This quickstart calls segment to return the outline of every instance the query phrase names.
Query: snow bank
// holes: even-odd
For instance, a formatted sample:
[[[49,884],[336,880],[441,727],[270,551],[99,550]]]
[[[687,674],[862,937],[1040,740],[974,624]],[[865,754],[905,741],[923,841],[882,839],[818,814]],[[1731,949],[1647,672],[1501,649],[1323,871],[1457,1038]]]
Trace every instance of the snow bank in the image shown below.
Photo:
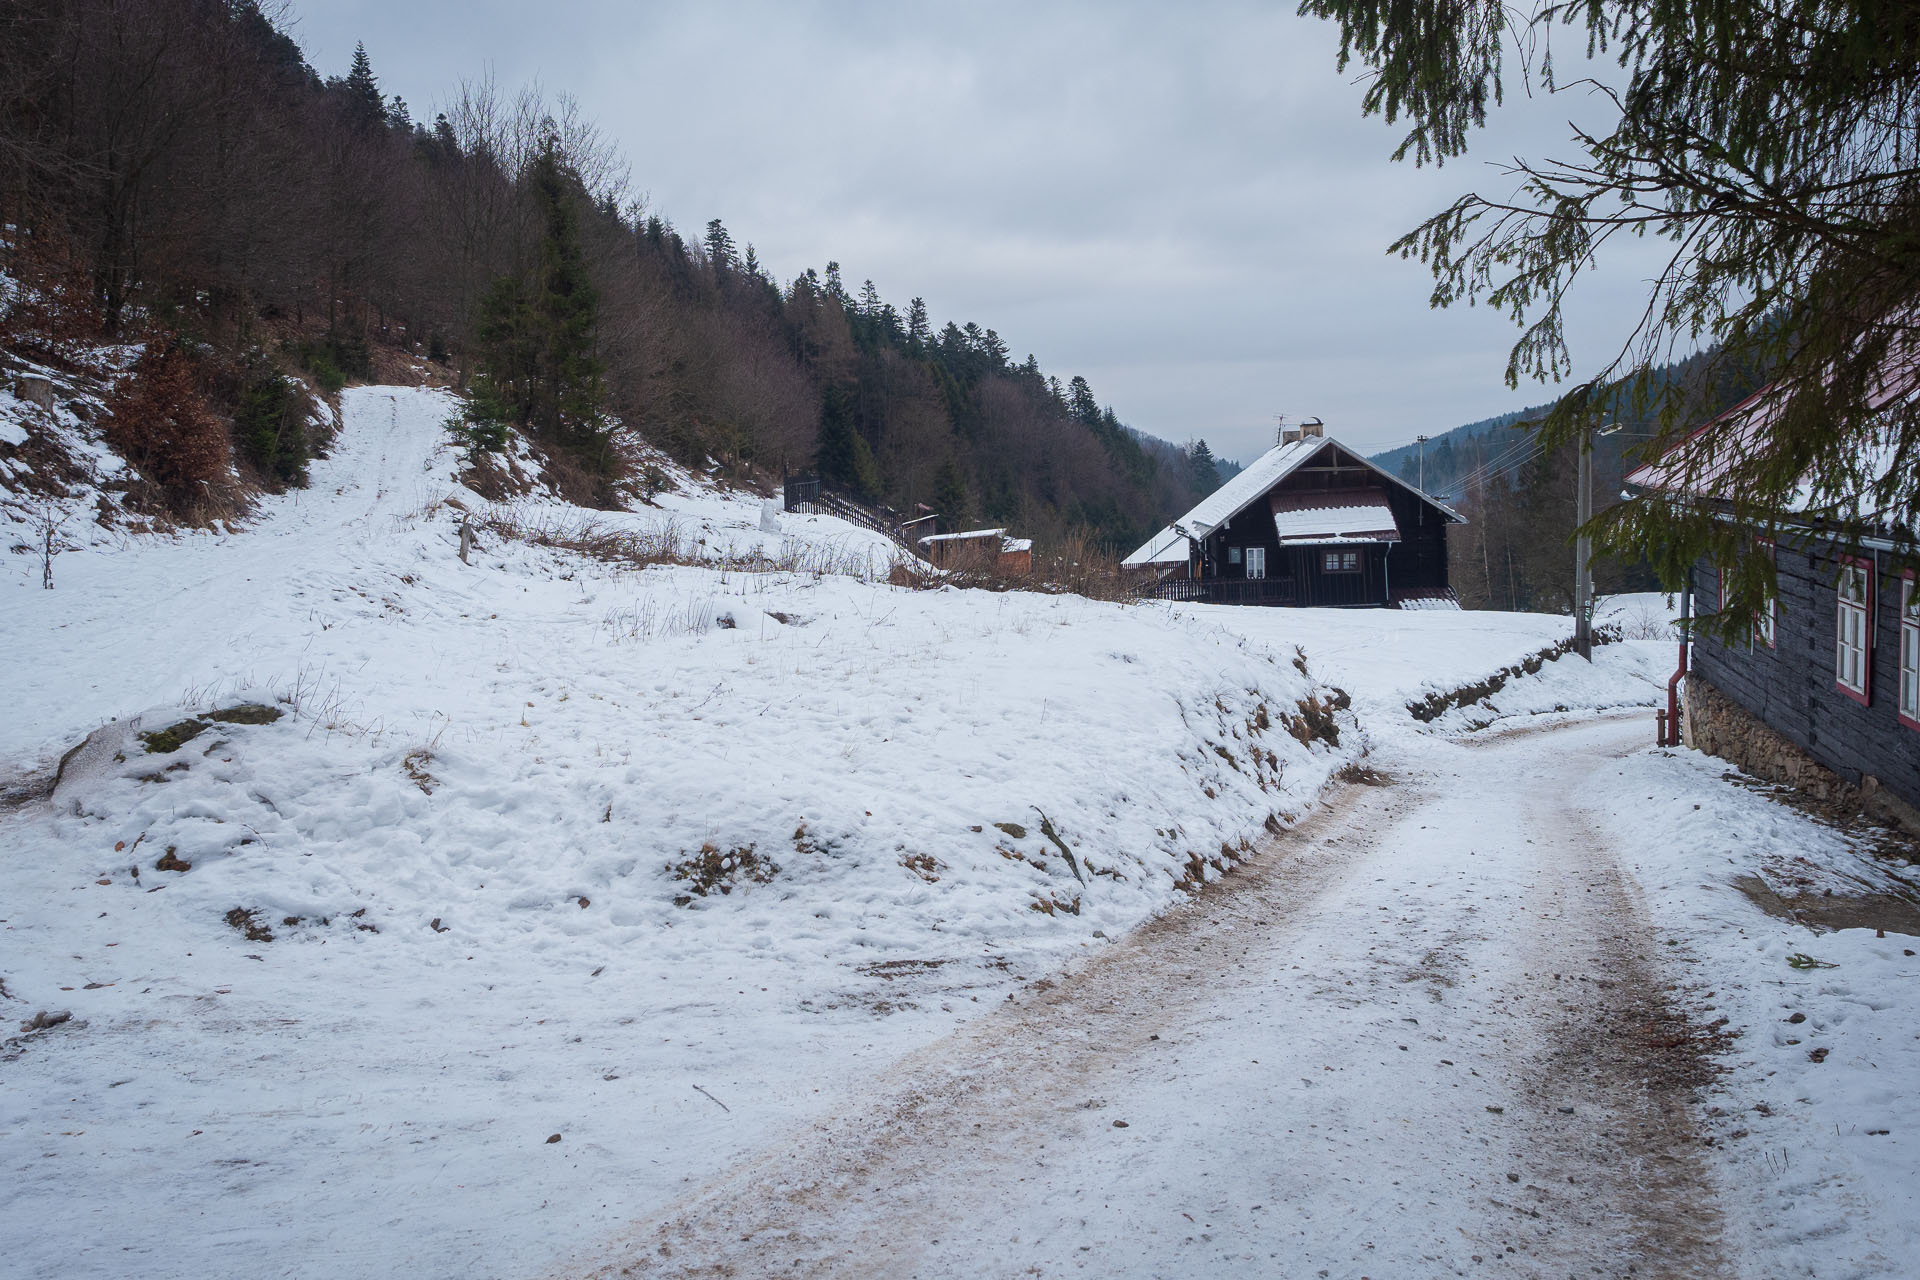
[[[1467,733],[1510,718],[1659,705],[1675,658],[1672,645],[1639,639],[1595,647],[1591,663],[1570,654],[1544,663],[1531,662],[1569,637],[1572,620],[1552,615],[1453,611],[1231,609],[1173,605],[1215,620],[1256,644],[1275,647],[1300,646],[1318,676],[1351,693],[1359,719],[1371,734],[1411,732]],[[1431,699],[1459,695],[1464,689],[1474,693],[1433,721],[1416,721],[1409,710]],[[1482,695],[1478,690],[1491,684],[1499,686]]]
[[[1856,927],[1823,933],[1765,913],[1734,886],[1742,877],[1758,877],[1780,894],[1912,890],[1910,868],[1876,859],[1862,843],[1818,823],[1740,782],[1723,762],[1696,753],[1649,750],[1595,776],[1587,802],[1635,857],[1631,863],[1669,962],[1688,975],[1685,1000],[1703,1021],[1724,1017],[1735,1039],[1724,1060],[1731,1069],[1706,1100],[1725,1168],[1731,1239],[1745,1248],[1753,1275],[1911,1276],[1920,1251],[1920,1196],[1915,1141],[1920,1128],[1920,961],[1920,937]]]

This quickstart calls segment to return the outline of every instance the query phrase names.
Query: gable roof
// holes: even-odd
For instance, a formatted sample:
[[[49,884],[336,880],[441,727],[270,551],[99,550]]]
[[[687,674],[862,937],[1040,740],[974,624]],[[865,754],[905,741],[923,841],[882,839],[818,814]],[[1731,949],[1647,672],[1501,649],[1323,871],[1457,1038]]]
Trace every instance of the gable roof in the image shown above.
[[[1147,565],[1174,564],[1183,564],[1188,561],[1190,554],[1188,538],[1170,526],[1161,530],[1121,562],[1123,567],[1139,567]]]
[[[1177,538],[1203,539],[1267,494],[1276,485],[1328,447],[1335,447],[1392,484],[1442,513],[1450,523],[1465,523],[1464,517],[1330,436],[1312,436],[1276,445],[1123,560],[1125,567],[1168,562],[1173,548],[1165,544],[1170,534]],[[1173,559],[1185,559],[1183,546]]]
[[[1777,384],[1768,386],[1693,430],[1657,457],[1633,469],[1624,478],[1625,484],[1730,505],[1737,499],[1742,465],[1772,445],[1774,425],[1786,406],[1788,393]],[[1810,469],[1783,500],[1777,514],[1791,518],[1829,517],[1872,525],[1896,527],[1903,521],[1899,513],[1876,508],[1873,490],[1888,478],[1901,457],[1897,433],[1889,423],[1863,433],[1851,452],[1825,474]],[[1881,411],[1920,400],[1920,355],[1909,350],[1895,353],[1869,395],[1870,404]]]

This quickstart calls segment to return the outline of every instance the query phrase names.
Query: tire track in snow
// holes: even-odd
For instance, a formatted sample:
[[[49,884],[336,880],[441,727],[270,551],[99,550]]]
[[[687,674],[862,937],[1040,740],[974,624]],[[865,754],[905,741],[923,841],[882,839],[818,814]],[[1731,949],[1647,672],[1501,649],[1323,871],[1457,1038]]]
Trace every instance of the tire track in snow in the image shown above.
[[[1351,788],[1197,901],[1147,924],[1091,962],[893,1066],[854,1110],[828,1117],[689,1195],[567,1274],[605,1276],[1345,1275],[1706,1276],[1725,1274],[1712,1174],[1693,1138],[1684,1084],[1662,1075],[1634,1025],[1662,1002],[1647,933],[1613,859],[1570,799],[1586,772],[1644,738],[1644,724],[1613,719],[1500,739],[1473,748],[1414,742],[1381,764],[1400,778],[1392,788]]]

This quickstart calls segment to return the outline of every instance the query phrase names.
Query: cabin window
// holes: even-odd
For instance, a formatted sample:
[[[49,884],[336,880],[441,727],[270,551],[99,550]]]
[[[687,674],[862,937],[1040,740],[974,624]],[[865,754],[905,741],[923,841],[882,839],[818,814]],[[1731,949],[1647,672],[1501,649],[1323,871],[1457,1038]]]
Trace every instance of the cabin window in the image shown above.
[[[1841,690],[1857,700],[1867,702],[1870,676],[1871,575],[1869,566],[1864,562],[1850,560],[1842,564],[1838,586],[1836,661],[1836,683]]]
[[[1916,583],[1916,570],[1905,571],[1901,587],[1900,639],[1899,718],[1908,725],[1920,730],[1920,583]]]
[[[1776,633],[1777,596],[1770,594],[1759,613],[1756,615],[1752,638],[1754,644],[1774,649]],[[1758,544],[1759,553],[1770,561],[1774,561],[1774,548],[1771,542],[1761,540]]]
[[[1361,571],[1360,555],[1359,551],[1329,551],[1323,553],[1322,573],[1329,574],[1358,573]]]
[[[1264,579],[1266,575],[1266,548],[1256,547],[1245,548],[1245,576],[1249,579]]]
[[[1241,548],[1236,546],[1227,548],[1228,563],[1236,565],[1241,563]]]

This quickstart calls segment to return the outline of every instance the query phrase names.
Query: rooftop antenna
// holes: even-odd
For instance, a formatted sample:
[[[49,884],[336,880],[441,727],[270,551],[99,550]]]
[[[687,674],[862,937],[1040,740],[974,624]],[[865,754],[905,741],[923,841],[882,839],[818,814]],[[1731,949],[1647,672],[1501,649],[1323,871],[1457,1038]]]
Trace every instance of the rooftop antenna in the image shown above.
[[[1280,413],[1272,416],[1276,424],[1276,443],[1285,443],[1286,430],[1285,426],[1287,415]]]

